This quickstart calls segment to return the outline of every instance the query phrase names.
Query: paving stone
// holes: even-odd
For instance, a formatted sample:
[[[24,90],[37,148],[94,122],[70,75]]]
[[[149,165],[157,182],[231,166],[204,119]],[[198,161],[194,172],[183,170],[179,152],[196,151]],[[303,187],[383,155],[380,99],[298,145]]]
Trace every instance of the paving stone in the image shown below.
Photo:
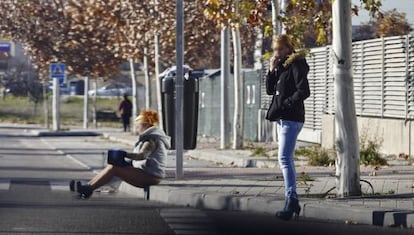
[[[413,210],[414,208],[413,204],[413,200],[397,200],[396,205],[397,203],[397,207],[398,209],[409,210]]]
[[[399,194],[406,194],[413,193],[413,185],[411,180],[400,180],[398,184],[398,188],[396,193]]]
[[[252,187],[245,193],[248,195],[257,195],[261,193],[259,192],[261,192],[266,188],[264,187]]]
[[[380,205],[383,208],[396,208],[397,206],[396,200],[384,199],[385,200],[381,200]]]
[[[376,207],[376,208],[380,207],[380,201],[378,200],[368,199],[364,199],[363,201],[363,205],[369,207]]]

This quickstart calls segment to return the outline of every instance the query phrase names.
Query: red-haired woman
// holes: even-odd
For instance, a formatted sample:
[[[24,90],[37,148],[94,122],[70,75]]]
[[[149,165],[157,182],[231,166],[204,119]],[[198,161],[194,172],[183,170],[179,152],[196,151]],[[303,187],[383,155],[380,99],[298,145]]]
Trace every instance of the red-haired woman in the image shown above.
[[[138,140],[132,153],[126,153],[128,165],[124,166],[115,166],[110,164],[85,185],[79,185],[76,190],[81,198],[89,198],[92,194],[94,190],[110,182],[113,177],[118,177],[128,183],[137,187],[144,187],[150,185],[155,185],[160,183],[161,179],[165,177],[165,173],[167,149],[170,149],[170,139],[158,126],[159,121],[157,112],[152,110],[145,110],[135,119],[139,136]]]

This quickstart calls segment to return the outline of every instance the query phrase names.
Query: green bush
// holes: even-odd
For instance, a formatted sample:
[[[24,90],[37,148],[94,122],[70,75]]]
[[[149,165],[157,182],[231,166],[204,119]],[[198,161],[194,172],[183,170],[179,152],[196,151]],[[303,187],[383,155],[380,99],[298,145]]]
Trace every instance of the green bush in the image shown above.
[[[382,158],[379,152],[379,149],[380,145],[378,141],[374,141],[370,140],[365,143],[360,144],[360,163],[366,165],[387,165],[387,163],[386,159]]]
[[[333,159],[329,156],[329,152],[325,149],[323,149],[321,148],[313,154],[310,155],[308,160],[308,164],[311,166],[327,166],[335,164],[335,159]]]
[[[300,148],[296,150],[295,151],[295,155],[307,157],[308,159],[308,165],[313,166],[327,166],[331,165],[335,163],[335,159],[331,156],[329,151],[323,148],[319,147],[311,147],[309,148]]]
[[[364,165],[387,165],[387,163],[386,159],[382,158],[379,151],[381,145],[383,140],[380,138],[376,137],[372,139],[368,139],[368,128],[364,128],[362,131],[360,139],[360,163]]]

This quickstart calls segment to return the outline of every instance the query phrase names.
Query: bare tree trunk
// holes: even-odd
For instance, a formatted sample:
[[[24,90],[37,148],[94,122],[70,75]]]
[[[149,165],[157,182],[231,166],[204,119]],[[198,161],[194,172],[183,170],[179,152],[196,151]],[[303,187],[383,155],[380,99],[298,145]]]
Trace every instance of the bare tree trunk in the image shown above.
[[[360,185],[360,170],[359,141],[356,116],[354,98],[352,67],[352,50],[351,27],[351,0],[335,0],[332,5],[333,13],[333,46],[334,64],[333,69],[335,85],[336,111],[335,110],[336,132],[336,148],[337,152],[336,179],[337,193],[339,197],[357,196],[361,194]]]
[[[151,107],[151,87],[149,74],[148,63],[148,47],[147,45],[144,49],[144,68],[145,86],[145,108],[148,109]]]
[[[161,82],[159,78],[159,70],[160,72],[159,63],[159,37],[157,33],[156,32],[154,36],[155,52],[155,57],[154,55],[155,61],[155,73],[157,96],[157,107],[160,120],[162,120],[163,115],[162,112],[162,106],[161,87]],[[159,125],[162,130],[163,128],[163,121],[160,121]]]
[[[241,149],[243,146],[243,101],[244,103],[243,94],[244,89],[243,86],[243,78],[241,69],[242,63],[241,58],[242,54],[241,52],[240,33],[238,28],[233,28],[232,31],[233,44],[234,56],[234,111],[233,134],[233,149]],[[236,12],[238,7],[238,3],[236,3]]]
[[[255,29],[256,35],[254,53],[254,69],[257,70],[262,70],[263,66],[262,52],[263,48],[263,27],[259,26],[258,25]]]
[[[132,133],[135,134],[136,134],[136,124],[135,119],[138,115],[137,95],[137,83],[135,73],[134,60],[132,59],[129,60],[130,64],[130,69],[132,85],[132,98],[133,110],[132,114],[133,118],[132,123]]]
[[[285,28],[283,24],[279,21],[278,17],[286,11],[287,3],[288,5],[288,0],[272,0],[272,17],[273,31],[273,35],[274,37],[283,33],[285,33]],[[271,122],[272,130],[272,138],[275,143],[278,139],[277,132],[277,126],[276,122]]]
[[[280,13],[280,7],[279,0],[273,0],[271,1],[272,5],[272,16],[273,34],[274,36],[279,34],[280,30],[280,23],[278,19],[278,17]]]
[[[285,14],[287,6],[288,6],[290,0],[280,0],[280,9],[279,13]],[[286,34],[286,27],[285,27],[281,24],[279,24],[279,33],[282,34]]]

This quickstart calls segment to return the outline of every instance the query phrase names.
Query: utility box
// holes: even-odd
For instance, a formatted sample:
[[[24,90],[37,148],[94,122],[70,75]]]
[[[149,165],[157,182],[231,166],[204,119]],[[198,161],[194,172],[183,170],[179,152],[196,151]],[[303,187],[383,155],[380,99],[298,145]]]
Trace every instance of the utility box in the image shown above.
[[[183,97],[184,100],[183,105],[183,129],[184,134],[183,138],[184,145],[184,149],[189,150],[196,148],[197,136],[198,116],[199,94],[199,83],[198,79],[190,75],[183,79],[183,85],[184,92]],[[176,100],[175,83],[176,76],[168,76],[164,78],[163,77],[161,85],[162,107],[163,116],[162,118],[164,130],[171,138],[171,148],[175,150],[175,104]]]

